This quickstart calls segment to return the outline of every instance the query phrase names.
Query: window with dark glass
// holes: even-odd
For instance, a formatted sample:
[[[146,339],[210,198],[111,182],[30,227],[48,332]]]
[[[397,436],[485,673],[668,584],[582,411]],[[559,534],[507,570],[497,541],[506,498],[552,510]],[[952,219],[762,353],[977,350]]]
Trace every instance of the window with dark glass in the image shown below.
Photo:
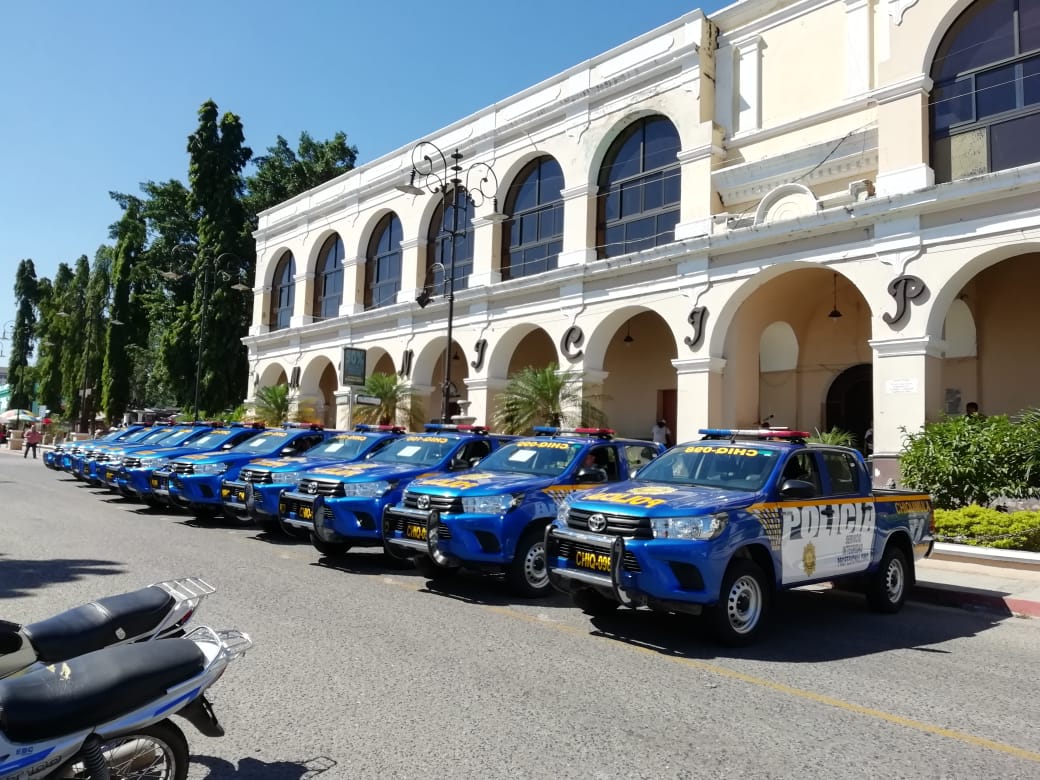
[[[337,234],[327,240],[320,253],[315,276],[315,292],[314,315],[320,319],[328,319],[338,316],[340,306],[342,301],[344,248],[342,240]]]
[[[294,259],[292,253],[285,253],[279,261],[275,271],[272,295],[271,329],[276,330],[289,327],[294,305],[295,267]]]
[[[534,160],[522,169],[508,191],[505,200],[505,213],[510,215],[504,226],[501,271],[503,279],[517,278],[555,269],[562,246],[563,224],[563,202],[562,198],[563,176],[561,167],[553,158],[546,156]]]
[[[674,240],[674,230],[679,218],[680,186],[680,170],[677,155],[681,148],[678,132],[666,117],[650,116],[633,123],[615,141],[609,149],[600,172],[599,181],[597,228],[597,249],[599,258],[612,257],[670,243]]]
[[[930,73],[933,83],[929,106],[931,133],[931,162],[937,181],[944,182],[1040,161],[1040,149],[1033,141],[1040,126],[1040,4],[1030,0],[980,0],[963,12],[948,30],[937,51]]]
[[[365,299],[364,304],[366,309],[378,308],[396,303],[397,295],[400,290],[402,269],[400,244],[403,238],[402,225],[396,214],[391,213],[384,216],[377,225],[372,237],[366,257]]]
[[[452,268],[452,245],[454,232],[454,290],[466,289],[473,264],[473,241],[471,221],[474,213],[474,204],[463,188],[457,188],[449,195],[447,205],[443,198],[438,205],[431,221],[428,238],[426,284],[436,291],[443,289],[444,273]],[[434,267],[439,262],[444,270],[440,266]]]

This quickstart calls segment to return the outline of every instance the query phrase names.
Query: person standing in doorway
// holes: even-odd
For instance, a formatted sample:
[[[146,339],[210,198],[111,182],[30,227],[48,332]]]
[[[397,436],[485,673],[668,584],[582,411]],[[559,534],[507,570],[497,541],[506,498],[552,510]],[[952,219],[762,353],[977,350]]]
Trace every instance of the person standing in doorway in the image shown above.
[[[36,428],[36,423],[30,425],[29,429],[25,433],[24,441],[25,447],[23,454],[23,458],[27,458],[30,448],[32,451],[33,458],[37,459],[37,447],[42,437],[41,433]]]
[[[653,441],[666,447],[670,447],[672,443],[672,433],[667,424],[666,420],[662,418],[657,421],[651,430],[651,436]]]

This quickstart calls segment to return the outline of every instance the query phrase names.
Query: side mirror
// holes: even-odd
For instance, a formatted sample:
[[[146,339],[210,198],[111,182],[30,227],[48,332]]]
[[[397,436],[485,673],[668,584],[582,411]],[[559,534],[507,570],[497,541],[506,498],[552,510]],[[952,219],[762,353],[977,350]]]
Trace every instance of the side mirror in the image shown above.
[[[580,482],[585,482],[598,483],[607,482],[607,475],[605,470],[600,468],[582,468],[577,472],[576,479]]]
[[[449,468],[451,471],[468,470],[471,466],[470,462],[461,457],[455,457],[451,462]]]
[[[788,479],[783,482],[780,487],[779,492],[780,497],[784,499],[807,499],[815,497],[816,493],[816,489],[813,483],[804,480],[794,479]]]

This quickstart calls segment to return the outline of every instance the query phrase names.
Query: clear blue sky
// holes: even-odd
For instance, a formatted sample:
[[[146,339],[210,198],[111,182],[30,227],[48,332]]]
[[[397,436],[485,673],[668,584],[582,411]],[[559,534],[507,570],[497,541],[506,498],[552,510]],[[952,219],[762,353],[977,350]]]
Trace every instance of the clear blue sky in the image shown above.
[[[72,264],[82,253],[91,258],[120,214],[108,191],[138,193],[141,181],[187,180],[186,138],[196,127],[198,106],[207,99],[240,116],[253,154],[263,154],[280,133],[295,148],[301,130],[323,141],[341,129],[359,150],[359,164],[373,159],[699,7],[710,13],[725,4],[714,0],[699,6],[683,0],[526,0],[500,3],[487,0],[347,2],[343,0],[180,0],[172,4],[126,0],[95,0],[88,2],[13,2],[4,4],[4,43],[0,50],[0,284],[0,328],[15,316],[13,282],[19,260],[33,258],[38,275],[52,277],[60,261]],[[10,342],[0,342],[5,365]]]

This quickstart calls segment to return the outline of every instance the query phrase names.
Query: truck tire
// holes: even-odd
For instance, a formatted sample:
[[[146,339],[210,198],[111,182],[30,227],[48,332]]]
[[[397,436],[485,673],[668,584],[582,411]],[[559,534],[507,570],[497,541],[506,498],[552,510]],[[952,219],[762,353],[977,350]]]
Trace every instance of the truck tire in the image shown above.
[[[866,595],[869,606],[875,611],[889,614],[898,612],[902,607],[907,597],[910,578],[910,572],[904,552],[891,542],[886,548],[877,570],[867,578]]]
[[[706,614],[719,641],[727,646],[743,646],[753,643],[763,631],[769,614],[772,588],[761,568],[751,560],[744,557],[732,560],[723,579],[718,603],[708,608]]]
[[[601,594],[597,591],[589,588],[572,591],[571,595],[572,601],[583,613],[592,617],[605,617],[614,613],[620,606],[618,602]]]
[[[310,540],[315,549],[323,555],[332,558],[345,556],[351,548],[351,544],[344,542],[329,542],[319,539],[314,533],[310,533]]]
[[[434,581],[447,579],[454,576],[460,571],[460,567],[447,567],[441,566],[436,563],[427,555],[419,555],[412,558],[416,569],[423,578]]]
[[[258,514],[254,516],[253,520],[257,527],[264,532],[272,536],[281,536],[283,531],[282,524],[276,516]]]
[[[532,598],[543,597],[549,594],[552,590],[547,571],[544,540],[544,528],[534,527],[528,529],[518,541],[514,557],[509,566],[507,574],[512,589],[519,595]]]

